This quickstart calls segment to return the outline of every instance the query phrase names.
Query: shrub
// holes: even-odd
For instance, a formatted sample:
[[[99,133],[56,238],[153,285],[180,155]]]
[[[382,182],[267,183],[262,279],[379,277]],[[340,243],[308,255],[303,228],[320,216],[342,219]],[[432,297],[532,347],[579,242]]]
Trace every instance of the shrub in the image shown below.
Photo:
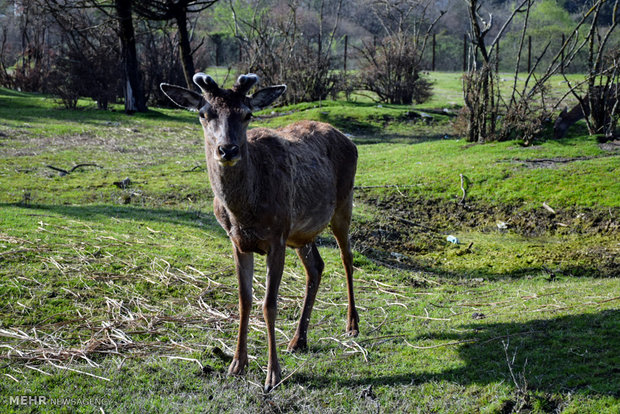
[[[366,43],[361,50],[362,61],[365,63],[359,76],[359,81],[362,88],[376,93],[380,101],[395,104],[403,104],[422,103],[428,100],[432,95],[432,83],[426,78],[421,75],[421,54],[413,38],[404,33],[400,33],[384,38],[377,46]]]

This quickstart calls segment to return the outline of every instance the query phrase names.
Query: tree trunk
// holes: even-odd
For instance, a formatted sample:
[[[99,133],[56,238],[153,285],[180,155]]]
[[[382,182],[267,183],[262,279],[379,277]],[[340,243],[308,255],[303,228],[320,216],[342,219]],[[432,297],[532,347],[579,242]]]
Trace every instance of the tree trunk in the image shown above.
[[[141,83],[141,79],[138,64],[132,15],[132,0],[115,0],[115,5],[119,26],[119,33],[121,45],[122,61],[124,77],[124,84],[125,112],[129,114],[136,112],[144,112],[147,110],[145,98]]]
[[[193,82],[192,80],[195,70],[187,25],[187,9],[184,7],[180,7],[175,13],[175,18],[179,32],[179,44],[182,66],[186,83],[188,89],[193,89]]]

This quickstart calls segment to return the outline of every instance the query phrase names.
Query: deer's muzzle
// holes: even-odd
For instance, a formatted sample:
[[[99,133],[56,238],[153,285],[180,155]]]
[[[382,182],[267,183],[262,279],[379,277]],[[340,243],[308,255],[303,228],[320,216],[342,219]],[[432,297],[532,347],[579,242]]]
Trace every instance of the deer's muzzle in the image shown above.
[[[241,158],[240,149],[238,145],[230,144],[225,145],[219,145],[217,148],[216,157],[220,164],[227,166],[231,166],[235,164]]]

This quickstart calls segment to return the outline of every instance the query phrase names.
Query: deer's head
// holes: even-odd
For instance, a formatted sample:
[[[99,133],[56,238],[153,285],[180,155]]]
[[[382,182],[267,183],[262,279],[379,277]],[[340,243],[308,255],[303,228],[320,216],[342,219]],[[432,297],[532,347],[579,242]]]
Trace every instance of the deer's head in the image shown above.
[[[201,94],[179,86],[162,83],[160,87],[166,96],[179,106],[189,110],[198,112],[204,132],[207,149],[207,157],[212,156],[221,166],[233,166],[242,158],[247,142],[246,132],[253,112],[264,108],[274,102],[286,89],[285,85],[272,86],[259,90],[250,96],[246,95],[254,85],[258,83],[258,77],[254,74],[240,75],[232,89],[223,89],[219,87],[212,77],[203,73],[196,73],[193,78],[194,83],[202,90]]]

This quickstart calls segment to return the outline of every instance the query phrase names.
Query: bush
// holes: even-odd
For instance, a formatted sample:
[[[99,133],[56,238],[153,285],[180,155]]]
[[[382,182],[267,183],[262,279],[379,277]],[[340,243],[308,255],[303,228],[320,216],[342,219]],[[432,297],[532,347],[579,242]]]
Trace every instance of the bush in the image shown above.
[[[359,76],[359,81],[362,88],[376,93],[380,101],[393,104],[403,104],[422,103],[428,100],[432,95],[432,83],[426,78],[421,75],[421,54],[413,38],[404,33],[400,33],[384,38],[378,46],[366,43],[361,50],[361,56],[364,63]]]
[[[83,41],[66,42],[60,53],[52,60],[52,69],[47,81],[48,91],[59,97],[64,107],[68,109],[75,109],[78,98],[84,96],[89,97],[96,101],[99,109],[107,109],[108,103],[116,99],[121,77],[118,48],[112,37],[103,35],[99,38],[90,38],[89,42]]]

